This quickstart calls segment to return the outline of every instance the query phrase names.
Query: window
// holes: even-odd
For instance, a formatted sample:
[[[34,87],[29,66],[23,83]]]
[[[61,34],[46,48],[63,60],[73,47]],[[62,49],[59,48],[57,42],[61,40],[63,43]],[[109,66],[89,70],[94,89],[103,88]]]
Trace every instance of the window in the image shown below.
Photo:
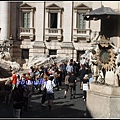
[[[50,13],[50,28],[57,28],[57,13]]]
[[[86,27],[86,21],[84,20],[83,13],[78,13],[77,19],[78,17],[77,24],[77,28],[81,29],[85,29]]]
[[[29,59],[29,49],[22,49],[22,59]]]
[[[23,12],[23,27],[26,28],[30,28],[30,12]]]
[[[87,12],[91,10],[91,8],[82,3],[74,7],[75,21],[74,20],[75,24],[74,22],[75,29],[77,27],[79,29],[84,29],[84,30],[88,28],[89,28],[88,24],[89,26],[88,21],[84,20],[84,19],[83,15],[87,13]],[[86,25],[86,23],[87,23],[87,24]]]
[[[57,55],[57,50],[49,50],[49,55]]]

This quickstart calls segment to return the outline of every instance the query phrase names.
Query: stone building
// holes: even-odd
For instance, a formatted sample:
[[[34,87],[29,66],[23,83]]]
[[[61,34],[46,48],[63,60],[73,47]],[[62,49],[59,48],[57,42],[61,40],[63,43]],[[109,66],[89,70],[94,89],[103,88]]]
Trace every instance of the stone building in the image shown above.
[[[109,7],[116,11],[120,11],[119,5],[120,1],[114,2],[116,1],[17,1],[13,2],[7,1],[1,1],[0,4],[0,16],[1,14],[0,23],[0,42],[6,39],[8,39],[11,41],[12,45],[10,52],[13,61],[16,61],[25,67],[29,59],[33,56],[37,54],[44,55],[44,54],[55,55],[64,56],[62,57],[68,56],[73,59],[77,61],[80,57],[80,55],[84,53],[86,49],[90,49],[92,45],[93,40],[96,38],[101,30],[101,21],[99,20],[96,21],[92,20],[88,21],[84,20],[83,15],[84,14],[90,11],[101,7],[101,5],[104,5],[105,7]],[[119,39],[120,39],[118,36],[114,36],[116,37],[111,37],[117,47],[120,47]],[[118,23],[117,29],[119,33],[119,24]],[[119,23],[118,21],[116,22]],[[114,27],[114,22],[113,25]]]

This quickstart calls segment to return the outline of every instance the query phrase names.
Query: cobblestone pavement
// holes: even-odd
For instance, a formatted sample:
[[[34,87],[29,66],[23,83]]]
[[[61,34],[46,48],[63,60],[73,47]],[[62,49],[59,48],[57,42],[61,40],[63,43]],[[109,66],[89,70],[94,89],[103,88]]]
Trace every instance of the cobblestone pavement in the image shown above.
[[[79,88],[79,82],[77,82],[76,87],[76,94],[75,99],[71,99],[71,101],[69,97],[69,93],[68,91],[67,96],[65,99],[63,95],[64,93],[64,85],[62,86],[62,90],[60,91],[55,91],[55,99],[53,103],[53,105],[51,111],[49,111],[48,107],[42,107],[41,104],[41,94],[35,93],[34,94],[32,97],[32,103],[33,107],[28,110],[27,112],[23,111],[21,118],[85,118],[86,112],[86,103],[87,102],[83,101],[82,96],[83,93],[82,92]],[[13,118],[12,107],[12,103],[8,104],[6,104],[2,103],[4,99],[4,98],[1,94],[0,99],[0,118]]]

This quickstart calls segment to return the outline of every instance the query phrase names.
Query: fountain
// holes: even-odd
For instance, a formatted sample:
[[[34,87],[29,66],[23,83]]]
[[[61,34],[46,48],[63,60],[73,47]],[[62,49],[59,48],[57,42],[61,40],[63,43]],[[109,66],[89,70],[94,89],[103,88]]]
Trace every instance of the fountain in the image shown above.
[[[99,39],[101,40],[96,41],[97,47],[95,57],[96,55],[96,63],[93,71],[97,71],[98,68],[98,73],[94,72],[93,73],[95,77],[94,81],[90,83],[90,88],[87,93],[87,99],[86,103],[87,111],[87,117],[98,118],[119,118],[120,116],[119,112],[117,111],[120,111],[119,104],[120,106],[119,100],[120,102],[120,92],[119,75],[118,77],[119,71],[119,55],[120,55],[118,50],[110,40],[111,39],[105,38],[105,36],[103,36]],[[102,77],[102,82],[101,80]]]
[[[57,55],[50,55],[50,56],[46,54],[44,55],[35,55],[29,60],[28,65],[29,68],[32,66],[38,67],[36,66],[42,66],[50,64],[54,64],[54,63],[58,64],[64,61],[65,62],[69,60],[69,57],[68,56],[64,57],[61,57]]]
[[[15,60],[14,62],[11,61],[10,50],[11,45],[10,40],[5,40],[1,42],[0,47],[0,91],[4,90],[4,84],[6,80],[10,78],[12,74],[11,73],[12,70],[19,71],[20,69],[20,67],[19,62],[18,64]]]
[[[110,40],[110,38],[117,37],[119,38],[120,34],[119,30],[120,30],[118,26],[119,26],[118,22],[114,21],[117,20],[119,20],[120,14],[120,13],[116,11],[109,7],[104,7],[102,4],[101,7],[90,11],[88,13],[84,14],[84,20],[93,20],[95,21],[100,20],[101,23],[99,33],[102,37],[98,40],[95,40],[97,48],[96,53],[94,54],[96,57],[96,63],[94,67],[94,71],[96,71],[99,73],[98,75],[94,72],[94,74],[95,80],[90,84],[90,88],[87,92],[87,97],[86,106],[87,110],[86,115],[87,117],[98,118],[120,118],[120,113],[119,115],[120,107],[120,89],[119,80],[120,82],[119,75],[120,64],[119,59],[120,54],[118,50],[115,46]],[[100,81],[99,83],[99,79],[101,79]],[[115,24],[110,24],[113,23]],[[104,38],[103,36],[104,34]]]

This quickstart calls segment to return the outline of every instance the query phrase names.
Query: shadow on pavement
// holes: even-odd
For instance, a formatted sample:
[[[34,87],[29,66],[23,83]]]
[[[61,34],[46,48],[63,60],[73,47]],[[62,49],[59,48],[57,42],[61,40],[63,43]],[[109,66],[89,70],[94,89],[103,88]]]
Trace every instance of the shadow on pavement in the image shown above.
[[[71,104],[59,105],[65,102],[54,102],[53,106],[52,107],[51,111],[50,112],[47,106],[45,107],[40,107],[42,106],[38,103],[39,104],[35,103],[32,103],[37,105],[34,105],[34,108],[30,108],[28,112],[24,113],[23,114],[22,118],[29,118],[27,117],[32,118],[85,118],[85,113],[87,113],[83,110],[79,110],[72,108],[74,105],[75,104]]]

